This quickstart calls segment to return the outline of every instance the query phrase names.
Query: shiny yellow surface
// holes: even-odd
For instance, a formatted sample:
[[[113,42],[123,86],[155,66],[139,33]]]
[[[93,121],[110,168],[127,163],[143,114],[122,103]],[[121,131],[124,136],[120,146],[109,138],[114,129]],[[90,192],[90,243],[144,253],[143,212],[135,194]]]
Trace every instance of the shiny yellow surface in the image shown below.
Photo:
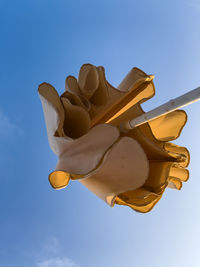
[[[106,81],[104,67],[96,67],[89,64],[84,64],[81,69],[78,80],[73,76],[69,76],[66,80],[66,91],[61,97],[60,103],[56,94],[46,98],[55,106],[60,114],[60,122],[57,131],[58,136],[66,135],[75,138],[82,136],[93,126],[100,123],[107,123],[119,127],[120,123],[134,118],[144,113],[140,105],[143,102],[151,98],[155,93],[154,85],[152,81],[153,77],[136,68],[132,69],[122,83],[120,84],[119,89],[115,88]],[[183,182],[187,181],[189,177],[189,172],[185,169],[189,163],[189,153],[187,149],[169,142],[178,138],[187,120],[187,116],[184,111],[179,110],[163,116],[129,131],[128,133],[121,133],[120,137],[127,136],[137,140],[142,147],[148,159],[150,168],[148,177],[145,183],[138,189],[121,193],[115,199],[115,204],[128,206],[139,212],[149,212],[160,199],[167,186],[180,190]],[[49,175],[49,181],[53,188],[58,189],[66,187],[70,178],[70,174],[60,171],[55,171]],[[81,178],[79,175],[73,174],[71,178],[76,179]]]
[[[63,171],[56,171],[52,172],[49,176],[49,181],[51,185],[54,189],[60,189],[64,188],[68,185],[70,178],[70,174],[67,173]]]

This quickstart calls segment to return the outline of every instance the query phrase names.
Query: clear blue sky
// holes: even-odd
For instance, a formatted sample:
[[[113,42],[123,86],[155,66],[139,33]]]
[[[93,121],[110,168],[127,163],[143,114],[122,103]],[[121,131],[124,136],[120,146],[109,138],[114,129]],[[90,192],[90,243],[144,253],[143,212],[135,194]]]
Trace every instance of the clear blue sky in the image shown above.
[[[53,191],[48,182],[48,174],[54,169],[57,159],[49,147],[47,139],[42,109],[37,92],[38,85],[46,80],[62,92],[66,75],[77,75],[80,67],[84,62],[105,66],[108,81],[117,86],[121,80],[132,67],[136,66],[151,74],[155,74],[156,96],[143,106],[147,110],[200,85],[200,2],[196,0],[170,0],[166,1],[152,0],[141,1],[129,0],[56,0],[20,0],[16,1],[0,0],[0,152],[0,267],[170,267],[200,267],[199,245],[200,235],[200,176],[199,172],[200,128],[199,122],[200,102],[186,108],[189,116],[188,122],[176,144],[187,146],[191,152],[190,179],[180,191],[167,189],[162,199],[149,214],[139,214],[126,207],[116,206],[112,209],[77,182],[71,183],[65,190]]]

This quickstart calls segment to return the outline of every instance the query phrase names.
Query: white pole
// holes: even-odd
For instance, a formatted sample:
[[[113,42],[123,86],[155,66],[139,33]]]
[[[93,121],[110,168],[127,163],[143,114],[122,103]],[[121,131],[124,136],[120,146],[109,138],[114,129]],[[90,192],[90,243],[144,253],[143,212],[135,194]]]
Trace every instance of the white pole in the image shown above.
[[[200,87],[199,87],[195,89],[174,99],[173,99],[162,105],[133,119],[132,120],[121,123],[120,128],[121,132],[126,132],[145,123],[161,116],[169,113],[183,107],[193,103],[199,100],[200,100]]]

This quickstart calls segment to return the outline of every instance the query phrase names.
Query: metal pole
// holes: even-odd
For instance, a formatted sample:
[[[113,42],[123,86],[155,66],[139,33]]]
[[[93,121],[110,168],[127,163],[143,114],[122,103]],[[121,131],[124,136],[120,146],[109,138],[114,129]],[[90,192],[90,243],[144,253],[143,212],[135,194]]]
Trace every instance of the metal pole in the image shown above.
[[[169,113],[188,105],[200,100],[200,87],[199,87],[195,89],[174,99],[173,99],[162,105],[133,119],[122,123],[121,122],[120,129],[122,132],[126,132],[147,122],[152,120]]]

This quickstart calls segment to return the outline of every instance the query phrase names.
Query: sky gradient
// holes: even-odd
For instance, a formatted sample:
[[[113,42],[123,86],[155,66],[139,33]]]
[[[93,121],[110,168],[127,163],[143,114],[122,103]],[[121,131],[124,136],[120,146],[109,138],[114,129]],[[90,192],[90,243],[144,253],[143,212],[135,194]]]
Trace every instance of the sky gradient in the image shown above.
[[[148,110],[200,85],[200,3],[196,0],[141,1],[129,0],[83,0],[49,0],[20,1],[0,0],[0,79],[1,83],[0,114],[0,173],[1,186],[0,191],[0,267],[159,267],[200,267],[199,247],[200,231],[200,205],[199,148],[200,127],[199,123],[200,103],[184,108],[188,114],[188,121],[179,139],[173,142],[187,147],[191,152],[190,179],[179,192],[168,188],[161,200],[149,214],[139,214],[127,207],[116,206],[112,209],[77,182],[70,183],[65,190],[53,191],[48,182],[48,174],[56,167],[57,158],[49,148],[42,108],[37,91],[38,85],[43,82],[49,82],[61,93],[64,89],[66,75],[78,75],[81,64],[88,63],[105,66],[107,80],[116,87],[132,67],[137,66],[147,73],[155,75],[156,96],[143,105],[144,110]]]

